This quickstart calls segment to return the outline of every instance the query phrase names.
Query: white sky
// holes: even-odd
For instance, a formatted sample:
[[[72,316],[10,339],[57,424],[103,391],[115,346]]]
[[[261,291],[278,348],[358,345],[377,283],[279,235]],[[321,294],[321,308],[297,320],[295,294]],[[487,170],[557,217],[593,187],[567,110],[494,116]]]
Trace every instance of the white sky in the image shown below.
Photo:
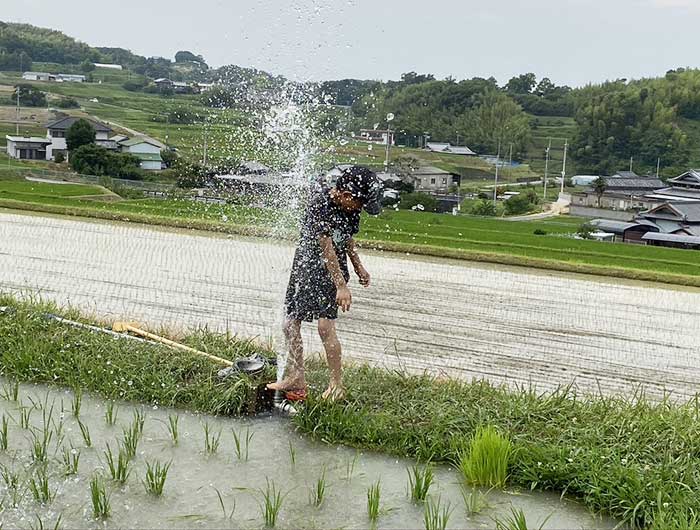
[[[439,0],[435,1],[401,0],[123,0],[112,4],[92,0],[4,0],[0,18],[5,21],[17,21],[60,30],[94,46],[119,46],[147,56],[156,55],[171,57],[182,48],[204,55],[210,65],[234,64],[257,67],[298,80],[318,80],[348,78],[398,79],[401,73],[409,71],[461,78],[492,75],[503,83],[514,75],[533,70],[539,77],[548,76],[557,83],[575,86],[612,79],[661,75],[671,68],[699,66],[696,32],[700,22],[700,0]]]

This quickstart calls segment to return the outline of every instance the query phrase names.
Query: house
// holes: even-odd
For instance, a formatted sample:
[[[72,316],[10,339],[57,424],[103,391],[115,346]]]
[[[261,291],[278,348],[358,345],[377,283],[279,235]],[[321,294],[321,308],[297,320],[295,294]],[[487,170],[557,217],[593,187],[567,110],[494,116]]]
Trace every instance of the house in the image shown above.
[[[700,236],[692,236],[677,234],[650,233],[644,235],[643,239],[648,245],[695,250],[700,250]]]
[[[86,82],[87,78],[83,75],[67,74],[59,74],[55,77],[57,82],[75,82],[82,83]]]
[[[212,89],[215,85],[214,83],[195,83],[195,85],[201,94],[202,93],[206,92]]]
[[[450,154],[460,155],[465,156],[476,156],[476,153],[467,147],[465,146],[454,146],[449,143],[435,143],[427,142],[425,148],[425,149],[432,152]]]
[[[163,167],[163,161],[161,156],[162,144],[146,137],[136,137],[129,139],[123,140],[118,143],[119,148],[122,152],[131,154],[140,160],[140,167],[145,170],[161,170]]]
[[[50,139],[38,137],[30,137],[14,136],[6,135],[7,153],[10,158],[25,160],[47,160],[47,146],[51,143]]]
[[[392,146],[395,144],[394,139],[394,131],[375,129],[361,129],[358,139],[364,141],[373,143],[377,143],[385,145],[389,142]]]
[[[696,202],[664,203],[638,215],[636,219],[637,223],[643,221],[658,227],[660,233],[694,236],[700,236],[700,201]]]
[[[161,78],[154,80],[155,85],[160,89],[172,89],[173,87],[173,81],[167,78]]]
[[[416,191],[439,193],[447,193],[451,186],[460,184],[460,176],[454,174],[432,166],[426,166],[415,169],[407,179],[413,184]]]
[[[56,81],[56,76],[52,74],[43,72],[24,72],[22,76],[23,80],[34,81]]]
[[[110,134],[112,130],[108,125],[86,118],[70,116],[62,118],[47,125],[47,138],[51,141],[47,149],[46,156],[46,160],[54,160],[56,155],[61,151],[66,157],[67,153],[67,147],[65,138],[68,129],[75,123],[81,119],[83,119],[91,123],[96,133],[96,144],[108,148],[116,148],[115,143],[110,140]]]
[[[183,82],[172,82],[172,87],[174,92],[178,94],[185,94],[194,92],[193,87],[189,83]]]
[[[600,208],[620,211],[635,210],[639,211],[652,208],[662,202],[647,195],[665,186],[659,178],[648,176],[639,176],[631,172],[624,171],[609,177],[602,177],[606,184],[606,189],[600,197],[592,188],[588,188],[581,192],[572,194],[571,209],[572,215],[576,215],[577,207],[586,208]],[[595,182],[597,177],[590,182]]]
[[[600,231],[607,234],[613,234],[612,242],[618,241],[629,243],[644,244],[643,236],[650,232],[659,233],[660,229],[652,223],[643,221],[637,222],[626,222],[602,219],[597,219],[590,222]]]

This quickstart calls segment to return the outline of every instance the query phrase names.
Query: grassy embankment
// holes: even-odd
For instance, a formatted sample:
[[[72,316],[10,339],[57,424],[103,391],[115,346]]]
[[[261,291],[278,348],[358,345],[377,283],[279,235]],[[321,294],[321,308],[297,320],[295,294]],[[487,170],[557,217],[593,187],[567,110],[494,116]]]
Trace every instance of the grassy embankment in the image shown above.
[[[342,443],[361,448],[438,462],[457,463],[465,452],[466,442],[479,426],[492,425],[511,440],[514,450],[509,461],[508,485],[561,492],[576,497],[596,512],[606,513],[638,527],[671,530],[698,528],[700,508],[698,464],[700,460],[700,406],[697,399],[689,403],[648,402],[640,391],[624,398],[580,396],[565,388],[551,394],[540,394],[531,389],[511,390],[476,381],[470,383],[442,380],[361,366],[346,367],[347,402],[327,403],[313,397],[325,386],[327,375],[322,363],[312,362],[308,368],[313,394],[294,421],[301,431],[327,443]],[[221,383],[214,378],[217,367],[205,360],[159,346],[127,341],[80,330],[45,319],[41,313],[58,311],[52,305],[21,303],[8,296],[0,296],[0,305],[11,306],[15,311],[0,315],[0,375],[17,380],[81,388],[110,399],[129,400],[191,409],[214,414],[246,414],[261,408],[256,389],[273,374]],[[190,345],[232,360],[250,354],[256,347],[241,338],[196,332],[181,340]],[[68,317],[82,319],[76,311],[67,311]]]
[[[366,247],[384,250],[523,266],[694,286],[700,286],[700,264],[696,252],[654,247],[603,243],[571,239],[581,220],[570,218],[555,218],[544,221],[513,222],[505,220],[434,214],[406,211],[387,211],[377,218],[366,217],[358,238]],[[274,211],[231,205],[205,205],[186,200],[139,199],[110,202],[99,200],[100,187],[47,184],[23,181],[3,170],[0,162],[0,207],[57,214],[125,221],[246,235],[268,235],[270,225],[279,219]],[[535,230],[544,231],[547,235],[535,235]]]

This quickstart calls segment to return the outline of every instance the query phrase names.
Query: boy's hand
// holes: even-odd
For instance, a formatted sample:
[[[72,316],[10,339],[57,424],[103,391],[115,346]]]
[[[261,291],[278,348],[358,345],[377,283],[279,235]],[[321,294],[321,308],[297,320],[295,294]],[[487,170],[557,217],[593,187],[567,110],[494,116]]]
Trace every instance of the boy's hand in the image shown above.
[[[347,286],[343,286],[337,289],[336,302],[343,312],[349,311],[352,303],[352,296],[350,291]]]
[[[358,267],[355,271],[358,277],[360,284],[365,287],[369,287],[371,279],[369,274],[367,270],[362,267]]]

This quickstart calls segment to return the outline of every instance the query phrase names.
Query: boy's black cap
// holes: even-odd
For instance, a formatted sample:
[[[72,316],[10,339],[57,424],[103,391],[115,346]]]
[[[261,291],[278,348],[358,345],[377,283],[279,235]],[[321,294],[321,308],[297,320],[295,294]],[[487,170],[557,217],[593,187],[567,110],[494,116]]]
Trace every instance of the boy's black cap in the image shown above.
[[[371,215],[378,215],[381,211],[381,207],[382,185],[376,174],[368,168],[361,166],[352,166],[343,170],[341,175],[336,182],[337,189],[351,192],[354,196],[362,201],[364,210]]]

